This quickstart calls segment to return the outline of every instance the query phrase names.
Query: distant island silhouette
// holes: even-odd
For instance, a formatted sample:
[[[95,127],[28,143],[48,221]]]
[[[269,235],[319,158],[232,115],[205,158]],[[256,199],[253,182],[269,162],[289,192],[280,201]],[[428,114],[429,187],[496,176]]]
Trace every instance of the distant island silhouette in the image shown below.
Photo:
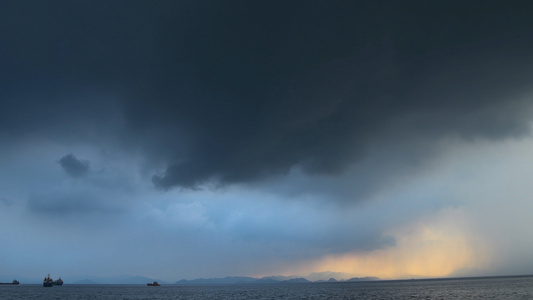
[[[75,277],[71,279],[70,284],[144,284],[155,281],[165,285],[221,285],[244,284],[293,284],[316,283],[324,283],[368,281],[382,280],[377,277],[350,277],[350,274],[334,272],[319,272],[306,275],[280,276],[274,276],[257,277],[243,276],[232,276],[209,278],[183,279],[175,282],[162,280],[161,278],[154,278],[143,276],[139,276],[125,275],[109,277],[99,277],[85,276]],[[29,283],[34,280],[24,280]]]
[[[190,280],[186,280],[184,279],[176,282],[175,284],[182,285],[216,285],[239,284],[268,284],[281,283],[292,284],[299,283],[297,284],[306,283],[345,282],[370,281],[381,280],[377,277],[356,277],[344,280],[338,280],[332,277],[326,280],[318,280],[312,281],[307,279],[303,277],[296,277],[270,276],[259,278],[236,276],[228,276],[223,278],[207,278],[209,279],[202,278]]]

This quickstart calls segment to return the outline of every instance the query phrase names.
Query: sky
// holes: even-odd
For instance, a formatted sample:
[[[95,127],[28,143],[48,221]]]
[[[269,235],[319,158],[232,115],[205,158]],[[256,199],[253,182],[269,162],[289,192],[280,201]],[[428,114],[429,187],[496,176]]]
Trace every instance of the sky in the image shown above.
[[[237,276],[303,275],[325,271],[344,273],[346,278],[372,276],[384,279],[533,274],[532,198],[533,158],[533,22],[531,1],[160,1],[47,1],[0,1],[0,279],[58,277],[140,275],[172,282],[183,279]]]

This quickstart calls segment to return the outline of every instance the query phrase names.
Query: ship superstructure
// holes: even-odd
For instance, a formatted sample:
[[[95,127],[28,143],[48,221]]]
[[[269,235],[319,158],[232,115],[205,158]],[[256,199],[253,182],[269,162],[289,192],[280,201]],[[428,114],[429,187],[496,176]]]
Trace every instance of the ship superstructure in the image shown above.
[[[53,285],[53,280],[50,276],[50,274],[48,274],[48,276],[44,278],[43,283],[43,287],[52,287]]]

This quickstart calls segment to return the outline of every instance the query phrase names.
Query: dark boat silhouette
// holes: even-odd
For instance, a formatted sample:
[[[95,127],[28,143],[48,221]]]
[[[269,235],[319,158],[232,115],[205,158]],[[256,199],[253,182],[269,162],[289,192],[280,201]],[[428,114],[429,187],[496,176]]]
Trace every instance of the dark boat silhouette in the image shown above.
[[[17,280],[15,279],[10,283],[0,283],[0,285],[18,285],[21,283]]]
[[[43,279],[43,287],[52,287],[53,285],[53,280],[50,276],[50,274],[48,274],[48,276]]]
[[[50,276],[50,274],[48,274],[48,276],[44,278],[43,283],[43,287],[51,287],[55,285],[62,286],[64,282],[63,281],[60,276],[57,280],[54,281]]]
[[[60,276],[57,280],[53,281],[53,285],[63,286],[61,285],[63,285],[63,281]]]
[[[160,286],[160,284],[156,281],[152,282],[154,283],[147,283],[147,286]]]

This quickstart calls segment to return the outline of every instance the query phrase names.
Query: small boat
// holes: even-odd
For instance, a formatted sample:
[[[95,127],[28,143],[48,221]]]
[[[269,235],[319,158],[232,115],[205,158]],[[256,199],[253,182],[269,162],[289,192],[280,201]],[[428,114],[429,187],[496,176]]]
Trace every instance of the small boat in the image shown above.
[[[18,285],[21,283],[17,280],[15,279],[10,283],[0,283],[0,285]]]
[[[48,274],[48,276],[44,278],[43,283],[43,287],[52,287],[54,284],[53,280],[50,276],[50,274]]]
[[[160,284],[156,281],[152,282],[154,283],[147,283],[147,286],[160,286]]]

